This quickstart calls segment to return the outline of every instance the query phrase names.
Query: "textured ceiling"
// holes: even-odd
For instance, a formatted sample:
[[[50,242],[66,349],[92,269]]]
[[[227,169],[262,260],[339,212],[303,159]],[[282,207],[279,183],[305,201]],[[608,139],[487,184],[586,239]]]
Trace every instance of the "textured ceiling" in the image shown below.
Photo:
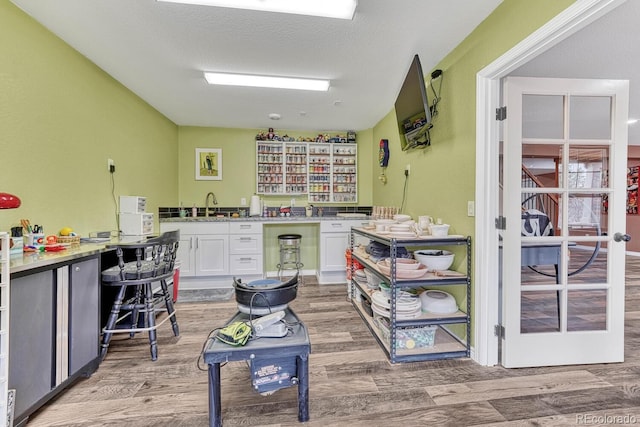
[[[470,1],[466,0],[360,0],[353,21],[158,2],[151,0],[13,0],[11,1],[178,125],[319,130],[360,130],[370,128],[390,111],[414,54],[419,53],[425,75],[500,4],[501,0]],[[328,92],[310,92],[287,90],[208,86],[203,77],[202,71],[246,72],[259,74],[331,79],[332,85]],[[269,113],[281,114],[281,121],[269,120]]]

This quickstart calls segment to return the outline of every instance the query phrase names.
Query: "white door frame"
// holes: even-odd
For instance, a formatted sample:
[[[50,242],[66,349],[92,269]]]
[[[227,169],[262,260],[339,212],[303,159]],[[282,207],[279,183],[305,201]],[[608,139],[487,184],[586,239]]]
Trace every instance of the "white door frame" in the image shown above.
[[[500,106],[500,95],[501,79],[516,69],[625,2],[627,0],[576,0],[576,2],[479,72],[476,77],[476,186],[475,195],[476,209],[474,259],[474,343],[473,360],[482,365],[490,366],[498,364],[498,349],[499,341],[493,330],[498,323],[499,305],[498,283],[499,277],[498,238],[495,222],[498,210],[498,166],[499,128],[495,116],[496,109]]]

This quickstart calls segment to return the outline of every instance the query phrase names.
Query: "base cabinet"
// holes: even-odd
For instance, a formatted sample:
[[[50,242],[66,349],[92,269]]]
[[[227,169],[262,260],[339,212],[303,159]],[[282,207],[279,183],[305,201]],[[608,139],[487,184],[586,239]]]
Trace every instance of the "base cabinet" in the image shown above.
[[[344,283],[346,280],[346,258],[345,253],[350,245],[350,232],[352,227],[362,227],[366,221],[360,220],[346,220],[339,218],[335,220],[321,222],[320,227],[320,259],[318,273],[318,282],[321,284],[333,284]]]
[[[9,389],[15,389],[14,424],[18,425],[26,421],[28,416],[80,376],[88,376],[96,370],[99,364],[98,353],[100,328],[99,321],[99,258],[93,257],[31,274],[11,278],[9,369]]]
[[[180,277],[221,276],[230,274],[229,253],[229,222],[199,224],[191,223],[184,224],[166,223],[159,224],[161,233],[180,230],[180,238],[177,255],[177,259],[180,263]]]

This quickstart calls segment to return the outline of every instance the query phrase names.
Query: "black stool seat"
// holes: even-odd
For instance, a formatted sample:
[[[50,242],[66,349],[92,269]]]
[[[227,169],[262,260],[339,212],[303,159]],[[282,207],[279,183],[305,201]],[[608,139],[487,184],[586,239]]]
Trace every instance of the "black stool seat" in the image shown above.
[[[169,294],[166,280],[173,277],[173,273],[179,238],[179,231],[172,231],[142,242],[109,245],[107,248],[116,250],[118,265],[102,271],[102,285],[117,288],[117,292],[106,324],[103,329],[100,358],[105,358],[113,333],[128,332],[132,338],[138,332],[148,332],[152,360],[157,360],[157,340],[156,329],[167,320],[171,320],[174,336],[180,335],[171,294]],[[167,317],[160,322],[156,323],[157,312],[167,312]],[[125,257],[135,255],[135,261],[126,261]],[[161,285],[159,290],[153,288],[154,283]]]
[[[302,236],[299,234],[280,234],[282,235],[278,235],[278,239],[283,240],[292,240],[301,239]]]

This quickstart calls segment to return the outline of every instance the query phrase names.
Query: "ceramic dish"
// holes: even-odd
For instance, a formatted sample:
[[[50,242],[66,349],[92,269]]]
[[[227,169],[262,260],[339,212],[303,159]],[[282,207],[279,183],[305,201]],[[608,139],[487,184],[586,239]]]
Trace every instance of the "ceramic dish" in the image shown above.
[[[447,270],[452,264],[454,260],[454,253],[444,250],[419,250],[414,252],[414,257],[418,260],[424,265],[431,271],[442,270]]]
[[[389,231],[394,232],[406,232],[411,230],[411,225],[409,224],[396,224],[389,226]]]
[[[421,265],[419,261],[415,259],[403,258],[396,258],[396,269],[401,270],[417,270]],[[391,264],[390,258],[386,258],[380,261],[387,267],[390,268]]]
[[[423,312],[438,314],[452,314],[458,311],[458,307],[454,298],[451,294],[438,290],[427,290],[423,292],[419,296],[421,303]]]
[[[396,269],[396,279],[417,279],[423,277],[427,273],[427,269],[424,265],[420,265],[417,269],[413,270],[406,270]],[[385,274],[386,276],[390,276],[391,273],[389,265],[385,265],[384,260],[377,262],[376,265],[381,273]]]
[[[411,216],[409,215],[401,214],[397,214],[392,218],[396,221],[401,222],[411,220]]]

